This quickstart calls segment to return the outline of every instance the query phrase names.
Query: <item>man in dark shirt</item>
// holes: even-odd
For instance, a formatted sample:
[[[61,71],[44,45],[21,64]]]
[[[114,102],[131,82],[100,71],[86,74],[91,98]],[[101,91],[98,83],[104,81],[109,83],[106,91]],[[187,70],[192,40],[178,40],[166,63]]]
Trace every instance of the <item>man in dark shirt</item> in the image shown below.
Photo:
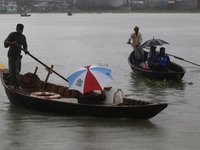
[[[9,60],[8,65],[9,63],[9,71],[10,73],[8,77],[8,82],[9,84],[14,86],[15,89],[19,89],[20,83],[20,74],[19,74],[21,70],[21,59],[22,57],[21,52],[21,48],[20,48],[22,45],[24,50],[25,48],[25,54],[29,54],[29,52],[27,50],[27,46],[26,37],[22,34],[24,26],[22,25],[24,24],[17,24],[16,28],[16,32],[14,32],[10,33],[6,39],[5,39],[4,43],[4,47],[7,48],[9,47],[9,50],[7,55]]]

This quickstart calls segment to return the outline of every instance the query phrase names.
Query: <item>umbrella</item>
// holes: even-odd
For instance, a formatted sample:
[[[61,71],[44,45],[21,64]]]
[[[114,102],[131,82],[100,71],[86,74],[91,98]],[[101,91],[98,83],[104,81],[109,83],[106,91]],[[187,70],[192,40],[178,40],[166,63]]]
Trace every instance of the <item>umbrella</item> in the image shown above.
[[[169,44],[169,43],[163,40],[159,39],[154,39],[154,36],[153,39],[151,39],[145,42],[140,46],[143,47],[147,47],[156,46],[160,46],[165,44]]]
[[[90,91],[97,90],[103,90],[105,85],[114,80],[111,75],[111,70],[100,66],[92,65],[88,65],[90,66],[85,66],[81,67],[74,73],[67,78],[67,79],[69,83],[69,89],[74,89],[79,91],[83,94]]]

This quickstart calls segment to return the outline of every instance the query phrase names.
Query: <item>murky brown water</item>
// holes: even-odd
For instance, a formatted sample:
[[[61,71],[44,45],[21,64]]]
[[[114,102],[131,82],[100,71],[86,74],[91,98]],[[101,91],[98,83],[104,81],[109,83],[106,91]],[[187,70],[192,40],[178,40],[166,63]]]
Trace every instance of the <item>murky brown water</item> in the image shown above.
[[[17,14],[11,15],[0,15],[1,34],[0,39],[1,43],[0,48],[1,49],[0,62],[7,67],[7,50],[3,46],[3,41],[10,32],[15,30],[16,23],[22,23],[25,25],[24,34],[26,35],[29,47],[29,51],[36,57],[48,65],[55,65],[54,69],[62,75],[67,77],[81,66],[92,64],[100,64],[112,69],[112,74],[115,81],[108,85],[116,89],[121,88],[125,94],[136,99],[151,101],[168,102],[169,106],[154,118],[145,121],[129,119],[109,119],[85,117],[66,117],[38,112],[16,107],[10,104],[2,86],[0,86],[0,145],[2,150],[10,150],[14,149],[25,150],[39,149],[44,150],[50,149],[63,150],[106,150],[130,150],[134,149],[141,150],[170,150],[174,149],[178,150],[199,149],[200,121],[200,104],[199,100],[200,94],[200,81],[199,79],[200,71],[199,67],[171,57],[171,60],[185,67],[187,72],[181,82],[164,87],[148,86],[140,83],[145,79],[132,74],[130,67],[127,61],[128,56],[132,49],[126,42],[135,25],[139,26],[140,30],[143,35],[143,41],[149,40],[153,37],[162,39],[168,41],[171,45],[165,45],[168,53],[178,56],[190,61],[200,64],[199,56],[200,52],[200,31],[199,26],[200,22],[200,18],[199,14],[141,14],[136,13],[128,14],[102,14],[76,14],[70,17],[65,14],[34,14],[30,17],[21,17]],[[36,66],[39,67],[38,73],[41,79],[45,79],[47,72],[45,72],[43,67],[28,56],[24,56],[23,60],[22,73],[30,72],[34,72]],[[55,75],[51,75],[49,81],[60,84],[69,85],[66,82]]]

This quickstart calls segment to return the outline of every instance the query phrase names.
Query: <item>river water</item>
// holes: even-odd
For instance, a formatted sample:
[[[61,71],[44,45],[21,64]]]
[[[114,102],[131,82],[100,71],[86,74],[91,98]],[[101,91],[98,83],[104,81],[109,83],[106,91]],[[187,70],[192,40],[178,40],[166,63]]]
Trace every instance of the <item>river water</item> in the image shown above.
[[[0,59],[0,63],[7,65],[7,50],[3,46],[3,41],[11,31],[15,31],[15,27],[17,23],[22,23],[25,25],[24,32],[27,38],[29,50],[33,55],[47,65],[54,65],[54,70],[63,76],[67,77],[81,66],[85,65],[96,64],[112,69],[112,74],[115,81],[108,84],[115,90],[119,88],[129,97],[154,102],[166,102],[170,105],[155,117],[149,120],[139,120],[122,118],[116,119],[110,118],[110,119],[90,117],[57,116],[58,115],[29,110],[11,105],[2,86],[0,86],[0,150],[50,150],[127,150],[196,150],[200,149],[200,98],[200,79],[200,67],[194,65],[171,57],[171,60],[181,65],[186,69],[186,73],[181,82],[163,86],[153,86],[144,84],[144,78],[134,75],[126,59],[133,49],[126,43],[135,25],[140,26],[140,31],[143,35],[143,42],[152,38],[157,38],[162,39],[170,43],[170,45],[164,45],[167,53],[175,55],[198,64],[200,64],[199,56],[200,54],[200,14],[194,14],[180,13],[176,14],[170,13],[155,14],[135,13],[114,14],[110,13],[92,14],[75,14],[71,17],[66,14],[42,14],[36,13],[29,17],[21,17],[17,14],[4,14],[0,15],[0,28],[1,26],[0,47],[1,52]],[[47,74],[44,67],[27,55],[24,55],[22,69],[21,73],[34,72],[36,66],[39,66],[38,73],[39,77],[44,80]],[[69,84],[56,75],[52,74],[49,79],[50,82],[54,82],[60,84],[67,85]]]

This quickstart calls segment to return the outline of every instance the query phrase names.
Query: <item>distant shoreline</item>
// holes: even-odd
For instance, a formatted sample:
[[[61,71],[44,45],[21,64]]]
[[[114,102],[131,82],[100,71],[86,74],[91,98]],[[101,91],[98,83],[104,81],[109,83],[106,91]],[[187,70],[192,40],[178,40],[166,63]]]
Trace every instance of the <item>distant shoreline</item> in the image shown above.
[[[136,10],[132,11],[128,10],[108,10],[106,11],[86,11],[74,12],[75,13],[200,13],[200,10]],[[71,12],[73,13],[73,11]]]
[[[104,10],[94,11],[73,11],[72,9],[71,13],[73,14],[74,12],[74,14],[83,13],[200,13],[200,10],[137,10],[133,11],[127,10],[108,10],[102,11]],[[28,12],[28,14],[40,13],[44,14],[42,13],[69,13],[67,12]],[[20,12],[13,13],[1,12],[0,13],[1,14],[20,14]]]

